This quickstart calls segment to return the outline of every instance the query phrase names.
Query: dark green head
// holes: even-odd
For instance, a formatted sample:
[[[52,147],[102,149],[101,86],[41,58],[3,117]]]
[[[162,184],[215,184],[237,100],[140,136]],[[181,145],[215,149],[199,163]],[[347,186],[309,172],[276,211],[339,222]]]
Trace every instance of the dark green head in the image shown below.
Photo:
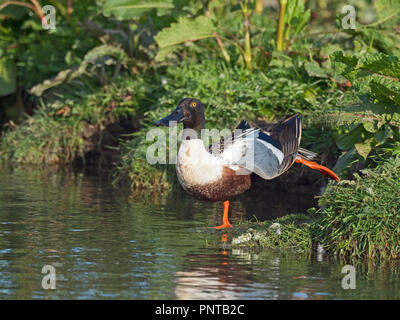
[[[168,116],[162,119],[155,123],[156,126],[171,126],[175,123],[169,123],[172,121],[179,123],[183,123],[185,129],[192,129],[198,131],[205,128],[205,116],[204,107],[202,103],[198,100],[193,98],[183,98],[178,104],[177,108]]]

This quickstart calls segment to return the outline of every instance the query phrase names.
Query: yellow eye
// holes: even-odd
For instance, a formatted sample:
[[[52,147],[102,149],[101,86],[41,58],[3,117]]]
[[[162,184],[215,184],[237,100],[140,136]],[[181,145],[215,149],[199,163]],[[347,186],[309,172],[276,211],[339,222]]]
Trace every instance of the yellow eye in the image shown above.
[[[192,104],[192,107],[196,107],[197,105],[196,101],[195,103],[194,101]]]

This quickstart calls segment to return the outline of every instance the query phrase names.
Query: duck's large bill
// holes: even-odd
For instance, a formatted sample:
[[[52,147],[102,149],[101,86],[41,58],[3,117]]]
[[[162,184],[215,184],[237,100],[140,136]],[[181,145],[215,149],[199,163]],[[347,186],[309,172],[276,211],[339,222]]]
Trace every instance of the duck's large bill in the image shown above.
[[[155,123],[156,126],[174,126],[178,123],[180,123],[184,121],[185,119],[184,113],[182,108],[176,108],[170,115],[160,120]]]

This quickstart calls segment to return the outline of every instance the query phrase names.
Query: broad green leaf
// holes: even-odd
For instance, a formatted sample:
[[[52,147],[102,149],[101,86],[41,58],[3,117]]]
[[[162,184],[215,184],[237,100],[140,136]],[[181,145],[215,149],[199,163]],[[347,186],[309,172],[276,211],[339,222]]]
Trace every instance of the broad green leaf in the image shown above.
[[[309,76],[313,77],[324,78],[328,78],[328,76],[325,71],[325,70],[321,68],[317,62],[306,62],[304,65],[305,69],[307,72]]]
[[[375,79],[371,81],[370,86],[371,90],[373,94],[380,102],[388,104],[397,104],[400,108],[400,82],[391,80],[392,79],[385,79]]]
[[[287,41],[290,37],[299,33],[303,30],[309,21],[311,16],[311,10],[305,10],[305,0],[288,0],[285,12],[285,23],[287,24],[285,32],[285,37]]]
[[[399,78],[400,76],[400,60],[397,56],[393,56],[387,55],[383,53],[374,53],[372,54],[368,54],[360,57],[357,64],[356,69],[363,69],[372,72],[388,76]]]
[[[92,49],[85,55],[84,59],[84,63],[86,63],[97,64],[102,62],[102,58],[106,56],[114,57],[121,60],[124,65],[126,63],[128,58],[124,50],[123,51],[120,47],[108,45],[101,45]]]
[[[364,129],[368,132],[372,133],[376,132],[376,128],[375,127],[374,122],[370,121],[364,121],[363,124]]]
[[[2,57],[1,59],[0,57],[0,96],[2,96],[10,94],[16,91],[16,68],[14,62],[6,57]]]
[[[304,92],[304,98],[307,102],[311,103],[311,104],[316,102],[317,95],[318,95],[316,90],[310,87],[311,88],[307,88]]]
[[[116,46],[105,45],[101,45],[94,48],[88,52],[85,56],[83,61],[79,67],[77,67],[61,71],[53,78],[36,85],[30,89],[30,93],[40,96],[48,89],[59,85],[65,82],[70,81],[86,73],[89,65],[94,65],[95,67],[101,65],[108,65],[116,63],[118,60],[122,65],[126,65],[128,59],[126,53],[120,48]]]
[[[45,80],[41,83],[34,86],[30,89],[30,93],[40,97],[43,93],[43,92],[50,88],[57,86],[69,80],[69,81],[77,77],[83,73],[77,68],[73,68],[75,69],[69,69],[61,71],[57,74],[54,78]]]
[[[355,146],[348,151],[344,153],[344,154],[340,156],[333,169],[332,169],[335,173],[339,174],[343,172],[351,163],[357,159],[357,152],[355,148]]]
[[[364,161],[368,156],[369,154],[372,149],[373,138],[370,138],[360,143],[356,143],[354,146],[357,151],[358,154],[364,158]]]
[[[356,57],[349,56],[345,56],[342,51],[336,51],[330,55],[330,59],[333,66],[336,71],[337,72],[347,78],[350,73],[351,75],[351,71],[356,67],[358,60]],[[349,78],[348,78],[348,80],[353,80]]]
[[[107,17],[112,15],[121,20],[137,19],[145,13],[153,9],[157,9],[158,14],[163,14],[174,8],[173,0],[106,0],[103,9],[103,14]]]
[[[392,138],[393,136],[393,132],[389,125],[384,125],[374,136],[374,137],[376,141],[379,145],[384,143],[388,138]]]
[[[213,37],[216,29],[211,20],[205,16],[200,16],[195,19],[180,18],[177,23],[173,23],[170,27],[165,28],[159,32],[155,39],[160,49],[155,60],[161,61],[169,54],[176,50],[178,47],[186,42],[192,41],[191,42]]]
[[[359,124],[354,128],[347,133],[342,135],[338,138],[336,142],[338,147],[343,150],[347,150],[354,146],[354,145],[360,141],[363,131],[364,133],[364,128],[362,124]]]

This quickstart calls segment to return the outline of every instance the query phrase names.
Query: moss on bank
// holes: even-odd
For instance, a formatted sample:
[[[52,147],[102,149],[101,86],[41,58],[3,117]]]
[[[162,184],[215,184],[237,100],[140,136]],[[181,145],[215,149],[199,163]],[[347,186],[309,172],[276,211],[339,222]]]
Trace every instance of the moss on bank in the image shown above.
[[[234,236],[232,240],[232,247],[241,247],[243,246],[253,248],[259,247],[267,249],[277,249],[292,250],[296,252],[305,252],[309,251],[312,245],[310,217],[303,214],[296,215],[289,215],[268,221],[253,223],[246,223],[241,225],[238,229],[234,231]]]
[[[288,216],[271,221],[253,224],[238,229],[232,241],[232,246],[243,246],[282,249],[292,249],[299,252],[309,251],[316,247],[320,244],[328,253],[345,258],[400,258],[400,158],[392,158],[382,162],[376,167],[363,170],[360,174],[356,174],[354,181],[344,180],[338,184],[330,183],[319,203],[322,208],[309,216],[299,215]]]

